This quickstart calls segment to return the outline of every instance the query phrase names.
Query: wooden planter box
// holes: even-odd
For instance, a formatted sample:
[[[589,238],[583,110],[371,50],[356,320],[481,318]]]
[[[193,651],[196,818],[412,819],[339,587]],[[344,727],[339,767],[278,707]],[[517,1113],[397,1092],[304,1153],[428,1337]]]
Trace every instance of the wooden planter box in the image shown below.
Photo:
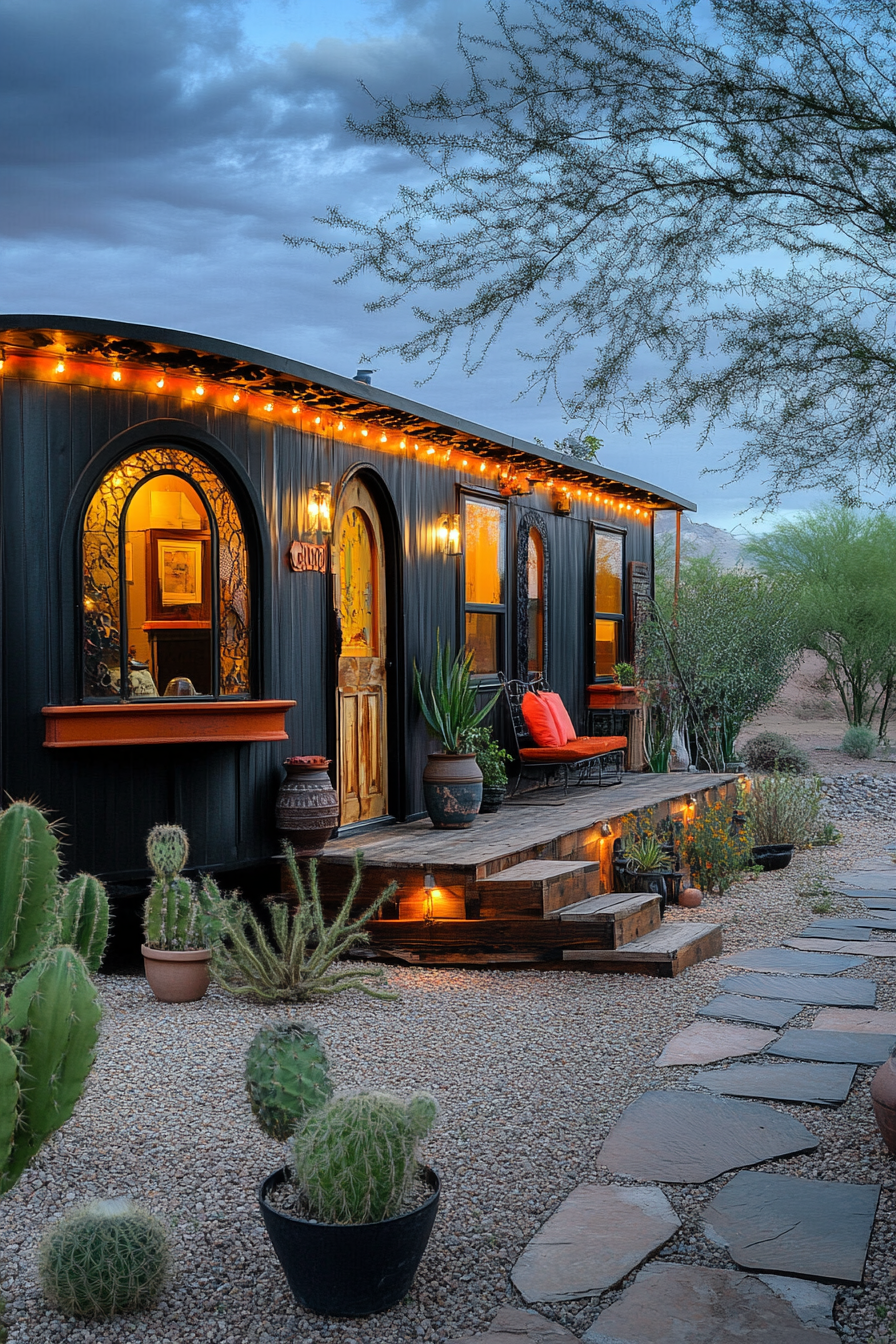
[[[284,721],[286,711],[296,705],[294,700],[180,702],[141,704],[116,702],[108,705],[48,706],[42,710],[45,720],[45,747],[129,746],[201,742],[251,742],[287,740]]]

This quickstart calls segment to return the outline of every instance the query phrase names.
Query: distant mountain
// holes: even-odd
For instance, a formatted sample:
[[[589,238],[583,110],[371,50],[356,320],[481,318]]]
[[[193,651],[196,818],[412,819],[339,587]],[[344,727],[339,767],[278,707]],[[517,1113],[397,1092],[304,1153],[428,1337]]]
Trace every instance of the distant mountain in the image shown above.
[[[733,568],[739,564],[751,567],[751,563],[742,554],[743,540],[728,531],[706,523],[697,522],[691,514],[683,513],[681,528],[683,556],[713,556],[725,568]],[[675,537],[675,515],[673,510],[662,510],[655,515],[655,534],[657,539],[667,536]]]

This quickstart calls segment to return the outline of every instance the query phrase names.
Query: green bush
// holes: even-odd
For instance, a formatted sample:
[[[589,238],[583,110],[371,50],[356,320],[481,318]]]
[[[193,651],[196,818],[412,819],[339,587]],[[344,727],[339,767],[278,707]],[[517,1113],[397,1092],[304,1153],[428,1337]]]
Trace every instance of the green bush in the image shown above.
[[[776,771],[795,774],[807,774],[810,768],[809,755],[790,738],[773,732],[763,732],[751,739],[744,748],[743,757],[749,768],[754,771],[766,773]]]
[[[465,750],[475,753],[477,763],[483,775],[483,787],[488,788],[501,788],[507,785],[508,779],[505,761],[510,762],[514,758],[494,739],[491,729],[485,725],[470,730],[464,734],[462,744]]]
[[[822,801],[821,782],[817,775],[804,780],[780,771],[754,778],[747,805],[747,809],[754,845],[792,844],[798,847],[806,847],[812,844],[818,831],[818,822]]]
[[[874,730],[866,726],[853,726],[846,731],[841,743],[841,749],[845,754],[858,759],[869,759],[875,756],[878,746],[878,738]]]
[[[156,1303],[168,1273],[171,1259],[167,1231],[161,1222],[129,1199],[124,1198],[90,1203],[71,1209],[43,1236],[38,1253],[40,1284],[47,1299],[66,1315],[106,1320],[118,1312],[150,1308]]]
[[[692,882],[706,895],[716,889],[722,895],[752,863],[750,835],[742,832],[734,826],[733,808],[719,801],[708,805],[685,826],[682,844],[683,857],[689,868]]]

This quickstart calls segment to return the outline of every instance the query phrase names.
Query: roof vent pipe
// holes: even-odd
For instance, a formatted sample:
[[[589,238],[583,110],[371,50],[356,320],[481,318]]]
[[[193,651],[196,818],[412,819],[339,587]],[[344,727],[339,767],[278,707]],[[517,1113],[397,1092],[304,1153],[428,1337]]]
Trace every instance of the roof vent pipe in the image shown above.
[[[374,371],[371,369],[358,369],[352,380],[368,385],[372,385],[372,375]]]

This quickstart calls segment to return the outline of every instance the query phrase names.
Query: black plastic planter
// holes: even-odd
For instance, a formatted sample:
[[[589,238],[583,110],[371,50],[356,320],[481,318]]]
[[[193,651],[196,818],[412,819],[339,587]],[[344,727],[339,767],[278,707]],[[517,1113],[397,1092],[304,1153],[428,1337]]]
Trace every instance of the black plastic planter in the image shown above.
[[[794,849],[794,844],[771,845],[753,846],[752,853],[754,863],[760,866],[765,871],[770,871],[785,868],[792,860]]]
[[[438,1176],[428,1167],[421,1170],[433,1193],[417,1209],[380,1222],[354,1225],[321,1224],[303,1220],[277,1210],[267,1202],[267,1193],[288,1178],[284,1167],[265,1178],[258,1188],[258,1197],[264,1223],[293,1294],[300,1304],[316,1314],[355,1317],[381,1312],[398,1303],[410,1289],[431,1234],[439,1203],[440,1185]]]

